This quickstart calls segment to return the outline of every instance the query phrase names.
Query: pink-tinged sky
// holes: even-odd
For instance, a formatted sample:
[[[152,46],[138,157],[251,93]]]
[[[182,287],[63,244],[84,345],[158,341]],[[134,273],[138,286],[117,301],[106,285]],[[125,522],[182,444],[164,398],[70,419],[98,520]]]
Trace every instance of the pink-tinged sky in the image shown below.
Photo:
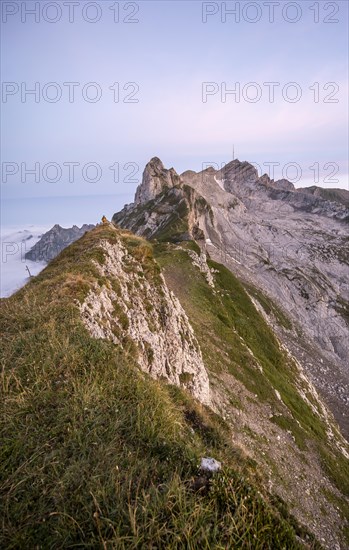
[[[159,156],[167,167],[174,166],[179,173],[187,169],[200,170],[211,162],[220,165],[231,160],[234,144],[236,158],[256,163],[262,172],[268,172],[268,163],[276,163],[274,178],[289,177],[297,186],[314,185],[348,188],[348,2],[296,2],[202,2],[198,1],[116,2],[2,2],[2,175],[1,186],[3,198],[103,194],[132,196],[145,164],[152,156]],[[271,99],[271,82],[275,83],[273,103]],[[36,167],[36,176],[27,171]],[[35,88],[36,95],[25,92]]]

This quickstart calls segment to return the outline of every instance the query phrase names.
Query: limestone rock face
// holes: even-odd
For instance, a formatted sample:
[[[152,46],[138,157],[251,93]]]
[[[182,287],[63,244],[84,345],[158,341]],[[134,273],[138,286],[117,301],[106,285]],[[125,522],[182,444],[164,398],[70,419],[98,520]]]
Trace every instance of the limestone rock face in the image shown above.
[[[153,259],[151,269],[156,270],[151,279],[146,271],[142,258],[134,258],[120,240],[115,244],[105,241],[100,242],[104,255],[104,264],[95,263],[101,275],[111,282],[110,286],[97,285],[90,291],[80,308],[82,320],[93,337],[109,339],[117,346],[134,346],[139,367],[153,377],[159,379],[164,379],[171,383],[185,388],[204,404],[210,404],[209,380],[203,361],[200,348],[186,314],[177,298],[168,288],[163,277],[157,269],[157,265]]]
[[[138,204],[146,202],[153,199],[164,190],[168,188],[171,188],[181,183],[181,179],[180,177],[173,168],[169,169],[165,169],[163,164],[159,158],[155,157],[154,156],[146,166],[143,174],[142,183],[137,187],[135,198],[135,203]]]
[[[349,190],[344,189],[332,188],[328,189],[316,186],[313,186],[305,188],[299,189],[296,191],[303,193],[309,194],[314,196],[319,197],[327,201],[335,202],[339,203],[343,205],[347,208],[349,208]]]
[[[204,240],[204,233],[201,226],[206,223],[206,217],[209,216],[210,208],[207,202],[201,195],[197,193],[193,187],[186,185],[181,185],[167,189],[159,194],[153,199],[145,203],[129,205],[125,207],[118,213],[114,214],[112,219],[113,223],[120,227],[128,229],[148,239],[165,240],[176,242],[187,240]]]
[[[284,178],[279,180],[275,181],[272,179],[266,174],[263,175],[263,176],[259,178],[258,182],[263,185],[268,186],[274,187],[275,189],[287,191],[295,191],[295,187],[294,186],[291,182]]]
[[[181,175],[182,183],[174,190],[180,195],[175,200],[170,193],[161,195],[140,212],[136,205],[113,216],[116,223],[148,238],[157,238],[163,227],[166,238],[169,233],[168,224],[176,225],[185,219],[196,229],[197,238],[192,230],[188,232],[189,237],[204,244],[212,259],[224,264],[242,281],[252,285],[275,302],[290,320],[291,329],[287,331],[274,320],[274,326],[283,342],[291,349],[317,388],[325,396],[344,432],[349,435],[349,373],[347,359],[349,352],[348,312],[349,308],[349,256],[347,227],[345,222],[349,221],[348,196],[347,191],[313,188],[297,189],[287,180],[274,181],[266,174],[260,178],[253,164],[235,159],[220,170],[210,168],[198,173],[188,170]],[[177,206],[184,192],[188,198],[183,214]]]
[[[276,188],[289,191],[295,191],[295,187],[294,186],[291,182],[286,179],[281,179],[274,182],[273,183],[273,184]]]
[[[255,182],[258,178],[258,173],[256,168],[251,164],[245,161],[241,163],[237,158],[224,166],[222,170],[223,177],[226,181],[225,187],[227,191],[241,184],[247,184],[251,182]]]

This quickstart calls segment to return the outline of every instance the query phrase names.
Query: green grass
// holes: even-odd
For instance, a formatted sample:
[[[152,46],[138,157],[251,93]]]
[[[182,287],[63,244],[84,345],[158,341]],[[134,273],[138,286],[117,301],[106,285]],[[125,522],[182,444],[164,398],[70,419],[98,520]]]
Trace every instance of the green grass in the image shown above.
[[[300,450],[307,450],[305,435],[302,429],[295,421],[292,417],[286,417],[282,415],[274,415],[270,420],[277,425],[286,431],[290,431],[293,436],[297,445]]]
[[[193,266],[190,258],[185,251],[177,250],[162,245],[155,247],[155,254],[160,264],[165,268],[168,279],[181,300],[193,324],[209,368],[218,372],[224,369],[228,370],[244,383],[248,389],[262,399],[277,404],[276,394],[270,391],[270,385],[283,393],[286,400],[290,402],[296,399],[294,408],[299,410],[299,417],[304,413],[303,404],[304,402],[294,390],[289,394],[289,383],[292,378],[292,365],[288,365],[285,355],[280,351],[278,344],[271,330],[254,306],[241,283],[222,265],[209,260],[208,265],[215,270],[216,289],[212,290],[207,284],[203,275]],[[261,373],[257,366],[257,361],[265,371]],[[226,353],[221,353],[217,356],[217,349],[222,350]],[[252,357],[244,342],[253,353]],[[207,338],[208,333],[211,337]]]
[[[188,228],[187,216],[189,211],[186,203],[183,199],[176,207],[169,217],[166,222],[152,237],[160,241],[165,241],[176,242],[182,240],[183,236],[188,233],[189,227]]]
[[[328,476],[333,480],[334,484],[341,493],[347,497],[349,497],[349,460],[343,460],[339,454],[335,455],[328,450],[324,445],[320,449],[322,464],[323,467]],[[349,513],[349,504],[347,501],[347,510]]]
[[[344,538],[349,547],[349,527],[345,519],[349,517],[349,504],[345,499],[341,498],[336,494],[326,489],[323,489],[323,492],[327,500],[337,507],[340,512],[342,518],[344,522],[344,526],[343,530]]]
[[[264,294],[254,287],[250,285],[244,285],[249,294],[258,301],[264,310],[267,315],[273,314],[279,324],[288,330],[292,330],[293,327],[291,322],[281,309],[268,297]]]
[[[107,227],[98,227],[64,251],[37,277],[13,296],[1,302],[1,329],[3,345],[1,352],[1,449],[0,453],[1,519],[0,547],[5,548],[166,548],[209,549],[214,548],[295,549],[303,547],[295,535],[305,538],[304,532],[263,489],[253,462],[246,458],[240,449],[232,445],[228,426],[216,415],[196,402],[180,389],[153,380],[136,368],[133,345],[121,348],[107,341],[92,339],[81,322],[76,304],[82,301],[95,281],[116,286],[114,282],[101,277],[93,262],[104,262],[103,252],[98,245],[101,238],[113,243],[120,237],[132,256],[140,258],[145,267],[145,276],[154,281],[155,293],[160,270],[152,258],[151,249],[145,241]],[[213,456],[225,464],[221,473],[197,487],[201,477],[198,466],[201,456]],[[313,540],[309,547],[320,548]]]
[[[273,390],[278,390],[291,415],[287,417],[275,415],[272,420],[283,429],[291,432],[299,449],[303,451],[315,444],[324,472],[339,489],[344,494],[348,496],[348,485],[349,475],[347,462],[343,455],[332,445],[327,444],[326,426],[322,420],[302,398],[298,390],[298,374],[295,365],[280,348],[271,329],[254,307],[244,287],[229,270],[220,264],[209,260],[208,265],[216,271],[215,276],[216,289],[212,290],[206,283],[204,276],[193,266],[188,254],[183,250],[175,250],[169,245],[155,245],[155,254],[166,275],[166,280],[179,298],[190,319],[202,350],[206,368],[216,374],[228,372],[243,383],[248,390],[260,400],[272,404],[274,412],[285,413]],[[275,305],[256,290],[249,287],[249,291],[256,296],[264,307],[269,307],[279,318],[282,312],[277,310]],[[245,343],[253,353],[253,358],[247,351]],[[262,368],[263,372],[256,367],[256,360]],[[288,329],[287,319],[281,318]]]

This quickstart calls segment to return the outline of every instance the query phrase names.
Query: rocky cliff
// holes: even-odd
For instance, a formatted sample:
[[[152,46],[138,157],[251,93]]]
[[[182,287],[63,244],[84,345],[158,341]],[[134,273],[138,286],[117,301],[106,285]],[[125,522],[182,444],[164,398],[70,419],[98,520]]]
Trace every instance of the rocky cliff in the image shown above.
[[[130,205],[112,218],[115,223],[152,239],[179,241],[194,238],[211,257],[227,266],[244,283],[253,287],[259,293],[261,301],[272,299],[288,321],[281,324],[268,307],[269,320],[283,343],[291,349],[332,409],[345,434],[349,435],[348,397],[349,393],[349,373],[347,361],[349,354],[348,319],[349,305],[349,241],[347,229],[349,210],[345,205],[345,192],[325,190],[319,193],[301,189],[296,190],[288,180],[273,181],[266,175],[260,177],[251,163],[234,160],[220,170],[209,168],[199,173],[188,171],[182,174],[176,186],[169,188],[167,184],[160,188],[148,179],[155,169],[151,160],[146,170],[147,176],[137,191],[138,195],[142,193],[142,187],[153,189],[151,201]]]
[[[82,318],[92,337],[109,339],[117,346],[132,345],[136,361],[140,368],[155,378],[162,379],[185,388],[203,403],[210,404],[208,376],[202,360],[201,351],[185,312],[176,297],[168,288],[165,281],[152,257],[151,248],[142,240],[118,233],[114,228],[115,235],[114,242],[103,240],[98,244],[104,261],[94,263],[100,275],[107,284],[95,284],[89,291],[80,308]]]
[[[165,169],[163,164],[159,158],[155,157],[146,165],[143,175],[141,185],[136,189],[135,202],[137,204],[144,203],[154,198],[165,189],[169,189],[181,183],[181,179],[180,177],[173,168],[169,169]]]

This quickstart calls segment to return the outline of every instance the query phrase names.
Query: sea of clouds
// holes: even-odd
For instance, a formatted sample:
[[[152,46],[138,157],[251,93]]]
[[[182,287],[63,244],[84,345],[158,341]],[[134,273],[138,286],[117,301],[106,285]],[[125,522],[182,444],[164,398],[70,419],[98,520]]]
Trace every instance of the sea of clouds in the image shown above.
[[[23,286],[29,279],[28,268],[31,275],[37,275],[47,264],[43,262],[34,262],[25,259],[25,255],[38,241],[43,234],[50,229],[51,226],[41,226],[29,225],[24,227],[6,226],[1,228],[1,236],[0,240],[1,246],[0,285],[0,297],[7,297]]]

